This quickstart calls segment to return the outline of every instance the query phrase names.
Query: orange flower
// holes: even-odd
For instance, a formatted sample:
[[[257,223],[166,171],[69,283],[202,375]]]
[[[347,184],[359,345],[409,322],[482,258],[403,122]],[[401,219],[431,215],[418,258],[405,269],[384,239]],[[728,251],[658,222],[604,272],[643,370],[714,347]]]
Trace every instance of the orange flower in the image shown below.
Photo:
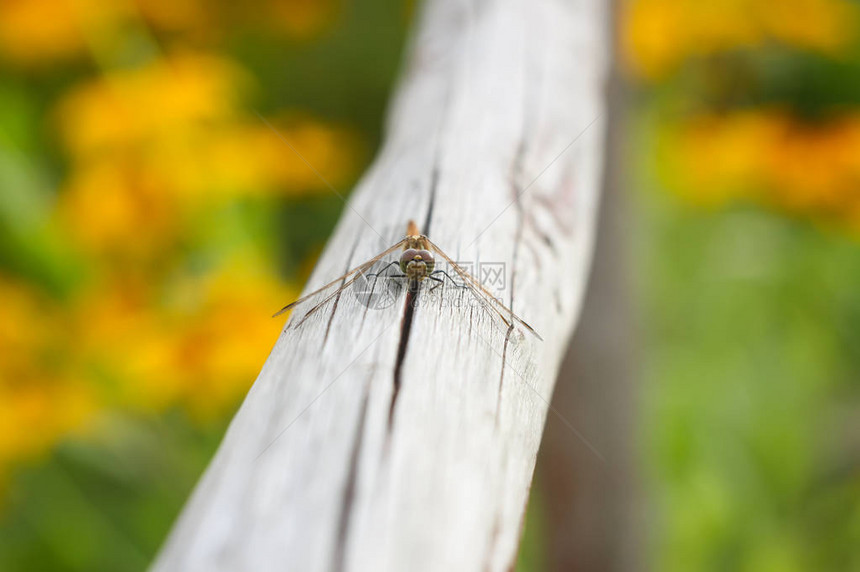
[[[53,60],[62,58],[82,51],[86,44],[78,20],[78,13],[71,0],[4,0],[0,5],[0,51],[8,58],[21,64],[31,64],[44,60]]]
[[[34,378],[13,387],[0,386],[0,451],[0,473],[5,466],[38,457],[46,453],[59,441],[73,433],[80,433],[90,428],[99,407],[90,385],[80,380]]]
[[[860,116],[849,116],[839,120],[818,125],[808,125],[787,120],[782,137],[774,142],[768,149],[763,171],[766,184],[771,191],[766,201],[789,211],[829,220],[857,221],[860,210],[860,146]]]
[[[129,30],[123,28],[135,19],[134,4],[109,0],[4,0],[0,5],[0,52],[9,60],[22,66],[34,66],[63,60],[78,56],[96,45],[109,46],[115,41],[127,37]]]
[[[337,13],[338,3],[332,0],[280,0],[266,3],[266,11],[270,16],[267,22],[298,39],[308,40],[317,36],[327,28],[334,20]]]
[[[76,158],[86,158],[119,148],[145,149],[156,142],[175,140],[213,124],[232,120],[235,116],[235,107],[248,80],[238,67],[228,60],[205,55],[179,54],[166,60],[158,59],[141,68],[112,72],[105,76],[71,91],[64,97],[57,109],[61,135],[66,146]]]
[[[273,182],[286,191],[307,190],[323,190],[330,192],[318,173],[333,185],[339,185],[349,178],[357,169],[360,146],[355,135],[346,129],[322,123],[305,116],[294,116],[280,121],[273,121],[278,133],[262,125],[252,130],[249,136],[249,142],[267,169]]]
[[[678,126],[670,126],[663,132],[661,145],[662,173],[671,186],[690,200],[699,204],[714,205],[748,195],[752,186],[761,185],[761,169],[764,162],[763,153],[779,135],[784,126],[778,116],[766,113],[742,112],[729,117],[707,116],[696,117]]]
[[[123,253],[137,259],[161,253],[181,237],[193,212],[241,196],[262,196],[303,191],[327,190],[314,168],[336,185],[347,179],[356,169],[356,139],[348,130],[304,118],[294,118],[277,134],[257,118],[241,114],[237,105],[245,76],[229,61],[211,57],[185,54],[164,61],[157,60],[137,70],[116,72],[74,90],[57,106],[61,136],[72,158],[72,169],[60,201],[61,217],[77,243],[92,253]],[[312,169],[281,138],[285,138],[312,165]]]
[[[74,172],[58,202],[59,214],[68,233],[77,243],[88,251],[101,254],[122,254],[136,259],[154,252],[161,252],[174,242],[179,232],[180,212],[168,180],[160,179],[158,173],[134,164],[118,155],[116,161],[98,161]]]
[[[146,21],[155,27],[161,29],[179,31],[197,31],[212,27],[215,14],[213,13],[217,7],[214,3],[200,0],[133,0],[136,6]]]
[[[794,214],[856,226],[860,217],[860,116],[850,115],[819,125],[805,124],[780,111],[771,109],[714,116],[697,117],[683,124],[667,127],[662,140],[662,174],[671,187],[695,202],[713,204],[744,198],[759,202]]]
[[[651,79],[663,77],[675,69],[685,59],[738,48],[745,49],[759,46],[771,40],[802,48],[836,55],[846,49],[855,36],[855,24],[858,18],[858,7],[846,0],[788,0],[777,5],[759,0],[717,0],[713,2],[700,2],[693,0],[629,0],[621,22],[621,53],[628,67],[640,76]]]
[[[89,368],[112,380],[111,392],[113,405],[146,411],[161,411],[172,406],[181,406],[201,418],[208,418],[233,406],[251,385],[279,333],[284,321],[271,318],[273,311],[297,293],[263,270],[263,261],[244,252],[242,262],[227,263],[208,273],[195,278],[184,276],[156,290],[136,283],[108,282],[93,289],[76,304],[73,321],[81,331],[75,348]]]
[[[270,316],[286,300],[293,299],[297,293],[296,289],[286,287],[264,270],[263,261],[247,255],[243,260],[227,264],[218,271],[200,280],[185,283],[184,287],[194,298],[181,296],[174,302],[173,313],[178,338],[173,353],[173,367],[182,374],[181,398],[185,406],[196,416],[205,419],[219,414],[236,403],[251,385],[283,327],[283,319],[274,319]]]
[[[70,349],[65,342],[65,323],[57,306],[24,284],[0,276],[0,296],[5,301],[0,307],[0,478],[11,465],[45,454],[56,442],[72,432],[78,432],[88,427],[99,409],[99,401],[91,386],[82,380],[69,365],[72,361]]]

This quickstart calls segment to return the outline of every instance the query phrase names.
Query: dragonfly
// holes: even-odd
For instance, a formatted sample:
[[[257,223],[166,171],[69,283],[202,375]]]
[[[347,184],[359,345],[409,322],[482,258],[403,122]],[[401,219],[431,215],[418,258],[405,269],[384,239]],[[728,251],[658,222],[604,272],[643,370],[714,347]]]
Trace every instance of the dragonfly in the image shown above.
[[[382,273],[368,274],[368,270],[385,257],[402,248],[399,259],[385,267],[398,266],[401,274],[388,277],[406,279],[408,292],[417,293],[425,279],[437,282],[434,288],[444,281],[439,275],[444,274],[451,278],[444,270],[436,268],[436,255],[444,260],[462,280],[460,287],[468,290],[484,310],[504,325],[506,331],[518,325],[539,339],[544,340],[531,326],[495,297],[472,275],[449,256],[425,235],[421,234],[415,222],[410,220],[407,225],[406,236],[399,241],[375,256],[318,289],[290,303],[272,316],[276,317],[324,293],[323,298],[312,307],[302,318],[297,327],[333,299],[338,296],[363,276],[378,276]],[[328,294],[327,291],[340,283],[341,285]]]

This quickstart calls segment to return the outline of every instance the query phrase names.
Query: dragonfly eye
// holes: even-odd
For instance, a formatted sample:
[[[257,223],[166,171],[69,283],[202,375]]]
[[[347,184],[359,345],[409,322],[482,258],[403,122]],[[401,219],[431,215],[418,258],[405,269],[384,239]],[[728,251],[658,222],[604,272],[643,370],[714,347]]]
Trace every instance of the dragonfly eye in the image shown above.
[[[416,249],[407,249],[402,253],[400,261],[403,264],[407,263],[413,260],[420,252]]]
[[[419,250],[418,252],[417,250],[417,255],[421,257],[421,259],[431,265],[434,261],[434,257],[430,252],[426,250]]]
[[[400,269],[405,275],[407,272],[408,263],[411,262],[418,253],[418,250],[414,249],[406,249],[402,254],[399,263]]]
[[[426,272],[427,274],[431,273],[434,269],[435,265],[435,260],[433,254],[426,250],[421,250],[417,252],[421,259],[425,263],[426,267]]]
[[[435,264],[433,255],[428,250],[408,249],[402,253],[400,260],[400,266],[404,274],[410,274],[409,269],[416,264],[423,268],[421,274],[426,274],[433,270]]]

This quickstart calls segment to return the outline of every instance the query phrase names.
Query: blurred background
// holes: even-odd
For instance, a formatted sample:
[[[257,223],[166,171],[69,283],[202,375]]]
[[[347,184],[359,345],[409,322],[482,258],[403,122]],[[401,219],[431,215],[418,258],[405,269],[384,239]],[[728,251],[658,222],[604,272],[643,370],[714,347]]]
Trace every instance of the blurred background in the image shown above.
[[[197,0],[0,0],[0,570],[141,571],[150,562],[273,344],[283,323],[268,316],[298,293],[344,205],[262,120],[272,123],[337,189],[349,190],[379,147],[381,122],[416,6],[410,1],[258,0],[243,3]],[[645,504],[643,561],[655,570],[860,571],[860,166],[860,4],[847,0],[714,0],[630,0],[622,3],[617,20],[619,65],[627,93],[623,146],[624,198],[636,228],[629,235],[638,344],[637,455]],[[547,570],[545,512],[553,499],[537,490],[529,511],[518,571]]]

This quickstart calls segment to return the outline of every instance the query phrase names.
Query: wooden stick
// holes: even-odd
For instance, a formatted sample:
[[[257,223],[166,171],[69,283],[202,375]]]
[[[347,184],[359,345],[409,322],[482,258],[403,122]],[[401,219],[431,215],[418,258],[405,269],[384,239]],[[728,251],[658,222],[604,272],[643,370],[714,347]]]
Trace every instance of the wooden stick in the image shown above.
[[[557,371],[576,321],[589,266],[602,167],[608,20],[603,0],[488,0],[478,3],[455,0],[431,0],[425,5],[404,77],[390,111],[386,144],[356,190],[307,287],[309,293],[399,240],[409,219],[543,335],[544,341],[500,328],[458,288],[420,289],[407,309],[402,294],[394,299],[343,292],[298,328],[288,327],[282,334],[153,566],[158,571],[496,571],[509,570],[515,558],[536,455]],[[298,308],[289,323],[302,319]]]

